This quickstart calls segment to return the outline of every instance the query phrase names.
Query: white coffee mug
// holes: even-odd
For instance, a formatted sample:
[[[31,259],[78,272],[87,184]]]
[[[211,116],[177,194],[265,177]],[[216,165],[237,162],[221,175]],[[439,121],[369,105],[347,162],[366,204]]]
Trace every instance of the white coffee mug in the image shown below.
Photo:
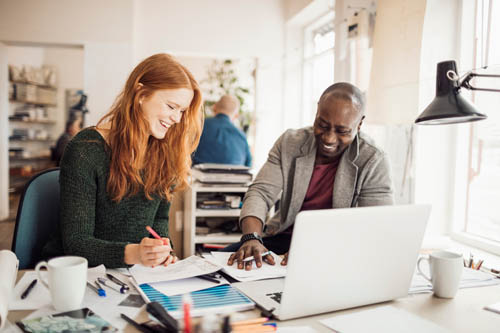
[[[59,311],[70,311],[80,308],[84,295],[86,286],[88,262],[86,258],[75,256],[64,256],[51,259],[48,262],[44,261],[38,263],[35,268],[39,280],[49,289],[54,307]],[[46,267],[47,271],[48,283],[44,281],[40,273],[41,267]]]
[[[434,295],[443,298],[453,298],[456,294],[459,287],[463,269],[463,262],[462,255],[446,251],[437,251],[439,252],[434,252],[427,257],[420,257],[417,262],[417,268],[421,275],[431,283],[433,287]],[[420,267],[420,263],[424,260],[429,261],[430,277],[423,273]]]

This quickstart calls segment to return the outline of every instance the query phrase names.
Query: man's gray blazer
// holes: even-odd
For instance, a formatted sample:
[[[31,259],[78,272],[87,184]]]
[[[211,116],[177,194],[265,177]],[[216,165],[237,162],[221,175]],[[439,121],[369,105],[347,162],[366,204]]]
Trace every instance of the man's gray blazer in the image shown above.
[[[242,209],[240,216],[240,221],[248,216],[255,216],[265,224],[264,233],[267,237],[283,231],[292,225],[303,203],[314,167],[317,146],[312,126],[300,129],[289,129],[278,139],[269,153],[268,159],[261,169],[245,195]],[[367,135],[360,132],[342,155],[335,177],[333,193],[332,208],[339,208],[385,205],[393,205],[393,189],[389,163],[387,155],[377,147]],[[266,222],[268,212],[278,199],[281,192],[280,210]]]

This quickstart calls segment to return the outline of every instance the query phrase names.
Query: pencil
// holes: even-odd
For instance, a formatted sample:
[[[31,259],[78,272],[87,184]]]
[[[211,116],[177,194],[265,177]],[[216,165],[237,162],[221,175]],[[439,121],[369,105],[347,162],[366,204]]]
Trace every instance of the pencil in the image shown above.
[[[150,226],[146,226],[147,231],[155,238],[161,240],[162,240],[164,245],[167,245],[166,240],[163,240]]]
[[[252,256],[246,258],[245,259],[244,257],[243,262],[246,262],[251,261],[256,259]],[[263,257],[267,255],[271,254],[271,251],[269,251],[261,253],[261,257]]]
[[[260,324],[265,322],[269,320],[268,318],[264,317],[260,317],[258,318],[250,319],[231,323],[231,326],[250,325],[255,324]]]
[[[273,326],[261,325],[248,325],[246,326],[242,326],[240,329],[239,327],[233,328],[232,332],[235,333],[257,333],[274,332],[278,329],[277,328]]]

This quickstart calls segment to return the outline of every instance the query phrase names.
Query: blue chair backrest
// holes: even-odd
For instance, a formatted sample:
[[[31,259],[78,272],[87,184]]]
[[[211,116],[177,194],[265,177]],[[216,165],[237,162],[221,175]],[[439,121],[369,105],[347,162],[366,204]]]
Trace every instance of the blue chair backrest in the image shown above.
[[[43,247],[47,242],[59,223],[60,202],[59,173],[59,168],[54,168],[42,172],[34,176],[26,185],[19,203],[12,246],[12,250],[19,259],[19,269],[28,269],[33,268],[40,259],[41,251]]]

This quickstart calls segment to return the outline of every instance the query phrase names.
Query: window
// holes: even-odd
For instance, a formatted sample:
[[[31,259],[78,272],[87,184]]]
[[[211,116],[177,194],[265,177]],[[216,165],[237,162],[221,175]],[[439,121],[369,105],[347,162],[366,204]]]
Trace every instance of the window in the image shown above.
[[[500,247],[500,114],[498,106],[500,105],[500,93],[479,91],[471,93],[471,98],[479,110],[487,115],[489,119],[469,124],[468,133],[469,139],[468,145],[462,149],[468,149],[468,168],[465,181],[466,191],[465,205],[463,214],[465,217],[463,225],[458,228],[467,235],[471,236],[483,243],[492,244],[499,250]],[[474,47],[471,48],[474,68],[489,66],[484,70],[476,70],[480,73],[500,74],[500,34],[496,33],[500,30],[500,1],[475,0],[475,26]],[[472,85],[478,87],[500,89],[500,78],[476,78]]]
[[[335,41],[334,22],[334,13],[330,12],[304,28],[304,37],[303,98],[303,115],[302,124],[309,125],[313,123],[317,108],[317,104],[320,96],[326,87],[330,86],[334,81],[334,45]]]

